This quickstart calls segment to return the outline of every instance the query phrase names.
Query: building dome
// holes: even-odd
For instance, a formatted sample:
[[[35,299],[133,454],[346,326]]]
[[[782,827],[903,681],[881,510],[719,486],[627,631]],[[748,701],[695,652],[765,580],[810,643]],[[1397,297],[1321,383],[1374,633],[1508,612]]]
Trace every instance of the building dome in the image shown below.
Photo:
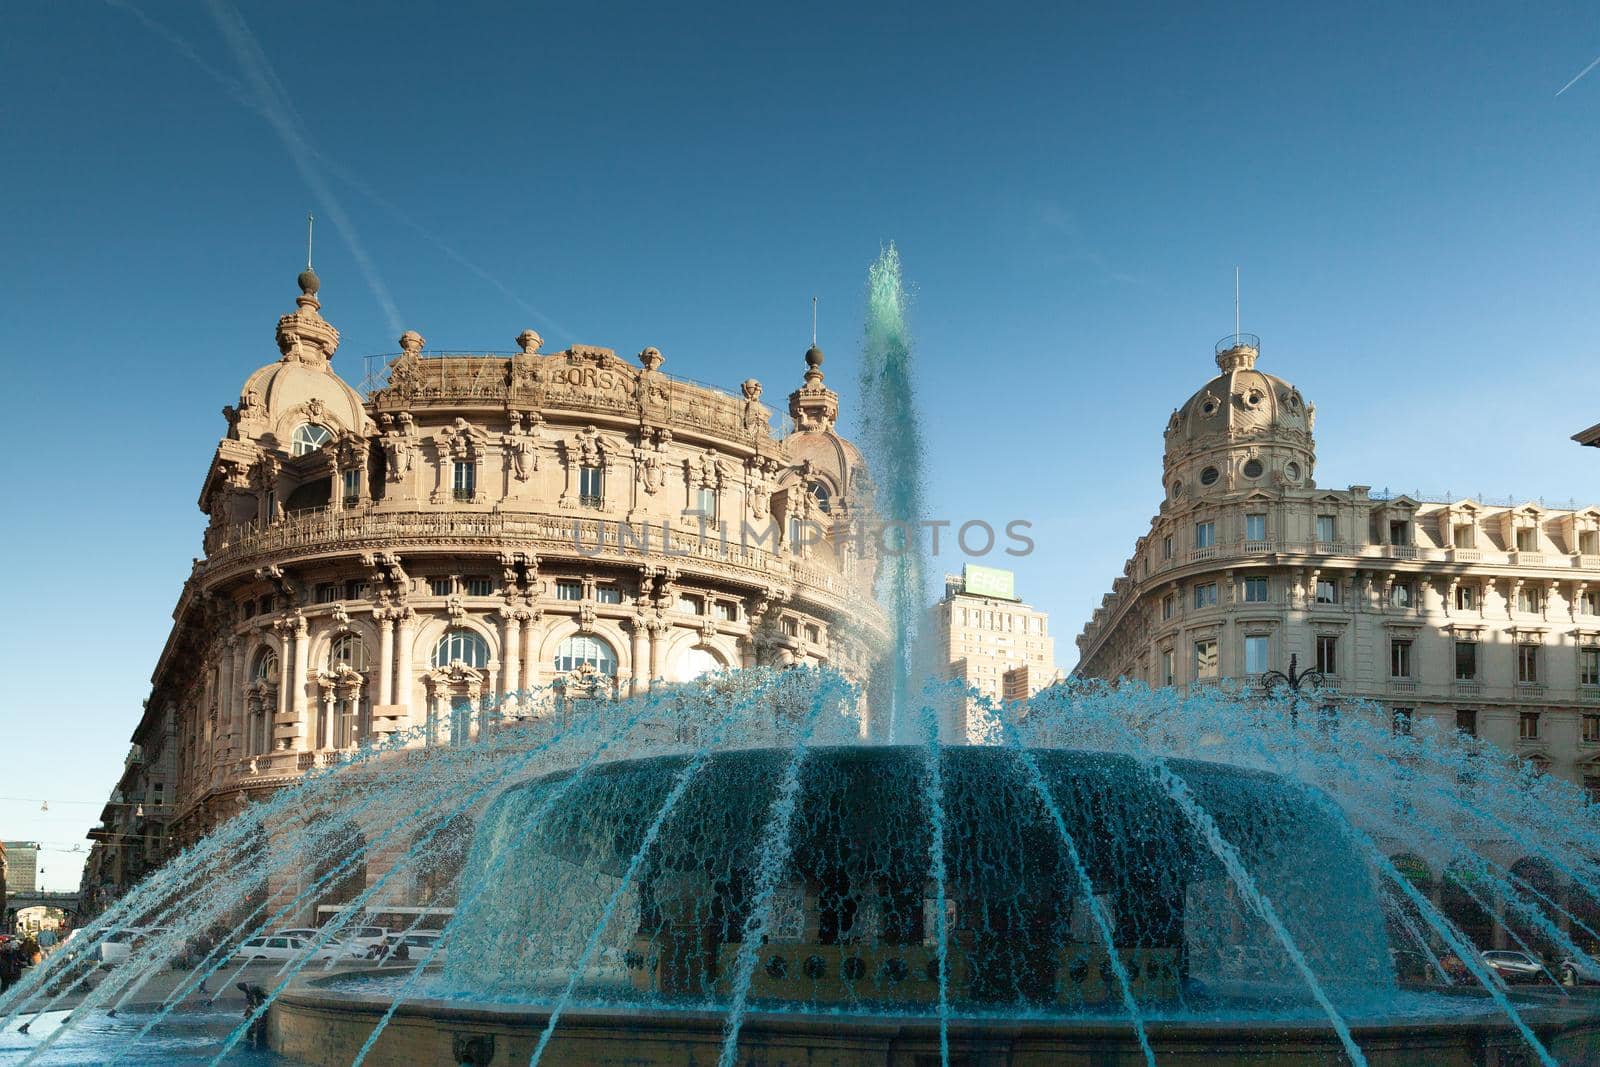
[[[1164,471],[1168,501],[1180,500],[1186,495],[1264,485],[1309,485],[1315,457],[1312,433],[1315,411],[1295,386],[1280,378],[1256,369],[1260,340],[1253,335],[1233,335],[1216,345],[1216,360],[1221,373],[1206,383],[1172,414],[1166,432]]]

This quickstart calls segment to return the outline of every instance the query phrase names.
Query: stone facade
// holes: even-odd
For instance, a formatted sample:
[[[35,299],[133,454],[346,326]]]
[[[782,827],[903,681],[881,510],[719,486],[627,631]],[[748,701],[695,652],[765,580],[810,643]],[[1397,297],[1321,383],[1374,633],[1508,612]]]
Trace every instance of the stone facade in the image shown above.
[[[1387,708],[1401,730],[1423,719],[1474,732],[1600,794],[1600,507],[1550,508],[1535,502],[1490,505],[1476,500],[1429,501],[1372,493],[1367,486],[1323,489],[1313,481],[1315,409],[1287,382],[1255,370],[1259,342],[1246,334],[1218,345],[1219,374],[1173,413],[1166,432],[1165,495],[1159,513],[1079,638],[1080,676],[1185,686],[1231,679],[1247,683],[1266,670],[1286,670],[1294,656],[1302,669],[1318,669],[1344,697],[1369,699]]]
[[[554,700],[619,697],[723,667],[822,663],[863,678],[884,638],[884,620],[870,598],[876,558],[844,532],[869,506],[865,465],[857,449],[834,431],[840,398],[823,383],[821,350],[807,351],[804,385],[789,397],[790,433],[775,432],[754,378],[733,395],[668,376],[654,347],[630,363],[604,347],[580,346],[545,354],[534,331],[523,331],[511,355],[433,354],[408,330],[381,386],[364,398],[331,369],[339,334],[320,314],[317,276],[306,271],[295,311],[278,321],[279,359],[248,376],[198,497],[210,523],[177,607],[122,781],[91,838],[137,844],[91,856],[85,891],[120,885],[238,810],[248,797],[282,786],[360,744],[419,729],[419,744],[447,744],[477,736],[489,703],[506,719],[543,714]]]

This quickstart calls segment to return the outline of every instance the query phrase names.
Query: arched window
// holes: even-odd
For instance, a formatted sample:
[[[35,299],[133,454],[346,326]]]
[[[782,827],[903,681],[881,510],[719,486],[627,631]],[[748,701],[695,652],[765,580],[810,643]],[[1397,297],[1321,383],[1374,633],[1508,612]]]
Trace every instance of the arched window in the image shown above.
[[[329,669],[334,670],[342,664],[359,673],[364,672],[368,669],[368,656],[364,641],[358,634],[347,632],[337,636],[331,645],[328,662]]]
[[[564,640],[557,650],[554,663],[556,671],[564,673],[578,670],[587,665],[598,673],[608,677],[615,677],[617,670],[617,659],[614,651],[605,641],[589,635],[575,635]]]
[[[488,646],[482,637],[469,630],[458,629],[449,631],[442,637],[436,646],[433,657],[433,667],[445,667],[454,662],[459,662],[467,666],[480,669],[486,668],[489,657]]]
[[[825,514],[831,512],[831,493],[827,486],[819,481],[813,481],[809,487],[809,491],[815,500],[820,511]]]
[[[713,651],[702,646],[696,646],[685,651],[678,659],[674,673],[674,680],[682,682],[690,681],[703,675],[726,669],[724,661]]]
[[[252,682],[261,682],[271,684],[277,682],[279,658],[276,652],[267,649],[258,654],[251,676]]]
[[[291,454],[297,457],[309,454],[321,448],[331,440],[331,432],[324,427],[311,422],[299,425],[292,434],[291,445]]]

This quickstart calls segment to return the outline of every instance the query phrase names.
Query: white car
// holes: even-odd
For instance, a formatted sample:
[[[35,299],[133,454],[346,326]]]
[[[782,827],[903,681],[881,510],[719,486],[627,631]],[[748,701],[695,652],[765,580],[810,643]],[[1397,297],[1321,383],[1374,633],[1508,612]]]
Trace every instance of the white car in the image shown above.
[[[362,958],[366,958],[370,949],[383,943],[390,933],[388,928],[376,926],[357,926],[348,928],[344,933],[343,947],[346,955]]]
[[[284,936],[299,937],[308,940],[314,940],[321,934],[321,930],[314,928],[286,928],[273,931],[270,936]]]
[[[140,943],[147,939],[159,936],[168,932],[165,928],[155,927],[130,927],[114,931],[103,939],[96,948],[96,954],[102,964],[110,964],[127,958],[135,944]]]
[[[260,960],[285,960],[298,959],[311,949],[313,942],[306,938],[273,934],[250,939],[242,943],[233,956],[237,959]],[[317,950],[312,958],[319,961],[336,959],[340,951],[339,946],[331,944]]]

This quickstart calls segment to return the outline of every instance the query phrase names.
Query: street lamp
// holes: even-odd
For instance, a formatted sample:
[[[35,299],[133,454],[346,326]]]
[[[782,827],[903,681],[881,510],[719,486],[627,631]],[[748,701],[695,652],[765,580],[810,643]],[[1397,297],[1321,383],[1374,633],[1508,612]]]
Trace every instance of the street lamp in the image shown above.
[[[1297,670],[1297,655],[1292,653],[1287,674],[1276,670],[1264,672],[1259,680],[1265,695],[1271,697],[1280,686],[1287,687],[1293,695],[1289,709],[1291,725],[1298,726],[1299,698],[1303,686],[1308,689],[1323,687],[1325,680],[1323,672],[1315,670],[1303,671]]]
[[[1313,688],[1321,687],[1325,680],[1322,672],[1315,670],[1297,671],[1297,654],[1291,654],[1291,658],[1288,673],[1274,670],[1263,673],[1260,680],[1262,687],[1269,695],[1281,686],[1287,686],[1293,693],[1298,694],[1303,686],[1309,686]]]

